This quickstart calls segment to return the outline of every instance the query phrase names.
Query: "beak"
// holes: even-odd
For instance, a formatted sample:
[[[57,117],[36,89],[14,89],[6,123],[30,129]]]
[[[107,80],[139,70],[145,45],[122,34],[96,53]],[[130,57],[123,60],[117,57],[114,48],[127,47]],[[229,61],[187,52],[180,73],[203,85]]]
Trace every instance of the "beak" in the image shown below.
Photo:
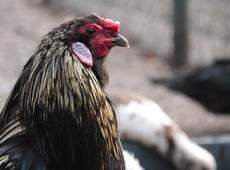
[[[129,43],[127,39],[123,36],[120,34],[118,34],[117,37],[114,38],[112,42],[114,46],[118,46],[125,47],[129,48]]]

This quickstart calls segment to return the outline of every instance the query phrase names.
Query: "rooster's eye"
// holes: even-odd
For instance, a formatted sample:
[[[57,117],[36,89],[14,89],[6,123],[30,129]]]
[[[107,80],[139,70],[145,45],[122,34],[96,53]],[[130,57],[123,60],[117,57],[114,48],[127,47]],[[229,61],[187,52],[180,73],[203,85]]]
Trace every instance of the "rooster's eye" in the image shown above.
[[[96,32],[96,30],[92,28],[90,28],[86,30],[86,33],[89,35],[94,35]]]

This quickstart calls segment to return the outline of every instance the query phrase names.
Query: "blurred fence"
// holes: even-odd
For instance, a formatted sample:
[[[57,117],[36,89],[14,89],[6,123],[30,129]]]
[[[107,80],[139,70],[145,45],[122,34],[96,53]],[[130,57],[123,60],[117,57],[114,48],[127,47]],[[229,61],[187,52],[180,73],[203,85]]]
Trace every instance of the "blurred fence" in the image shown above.
[[[190,29],[189,36],[190,50],[189,55],[190,63],[198,64],[207,63],[211,62],[214,59],[222,57],[226,57],[230,58],[230,24],[229,20],[230,16],[230,0],[189,0],[189,31]]]
[[[173,55],[174,42],[173,37],[174,26],[173,21],[173,9],[175,1],[169,0],[147,0],[143,1],[135,0],[93,0],[95,1],[87,0],[50,0],[60,5],[65,6],[67,9],[72,8],[78,15],[82,15],[95,12],[120,21],[123,29],[125,28],[132,44],[137,44],[140,49],[149,51],[162,57],[169,57]],[[188,64],[193,65],[208,64],[217,58],[230,56],[230,24],[229,20],[230,14],[230,0],[187,0],[187,4],[188,44]]]

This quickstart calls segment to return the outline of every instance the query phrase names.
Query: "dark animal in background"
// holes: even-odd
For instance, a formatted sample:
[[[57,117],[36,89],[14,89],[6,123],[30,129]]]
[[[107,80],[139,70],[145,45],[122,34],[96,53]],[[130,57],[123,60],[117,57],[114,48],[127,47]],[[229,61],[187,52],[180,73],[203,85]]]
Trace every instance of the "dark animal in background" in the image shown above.
[[[109,19],[105,19],[96,15],[85,16],[63,24],[55,28],[43,38],[40,44],[25,66],[10,95],[0,115],[0,170],[14,169],[19,170],[125,170],[121,144],[118,135],[118,128],[116,115],[113,106],[104,89],[104,87],[108,80],[108,75],[104,64],[104,60],[112,47],[117,46],[128,47],[128,42],[123,36],[119,34],[119,23]]]
[[[165,79],[152,79],[152,82],[159,84],[162,84],[173,90],[181,92],[199,102],[212,112],[221,113],[230,113],[230,60],[225,60],[221,59],[223,60],[218,60],[211,65],[205,67],[199,68],[189,73],[178,75],[173,78]]]

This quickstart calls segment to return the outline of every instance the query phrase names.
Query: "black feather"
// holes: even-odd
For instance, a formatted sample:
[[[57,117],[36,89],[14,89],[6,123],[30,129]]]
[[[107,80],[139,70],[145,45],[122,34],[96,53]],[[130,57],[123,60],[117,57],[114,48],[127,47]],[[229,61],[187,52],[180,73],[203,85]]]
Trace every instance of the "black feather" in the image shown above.
[[[184,73],[177,75],[172,78],[158,79],[154,79],[151,81],[158,84],[162,84],[173,90],[181,92],[185,94],[204,105],[208,109],[213,112],[220,113],[230,113],[230,60],[218,60],[211,65],[204,67],[202,67],[188,73]]]
[[[31,144],[30,138],[27,135],[23,134],[17,134],[17,135],[0,144],[0,160],[4,158],[6,160],[0,163],[1,170],[14,170],[12,169],[19,170],[45,170],[47,169],[41,157],[33,148]]]

